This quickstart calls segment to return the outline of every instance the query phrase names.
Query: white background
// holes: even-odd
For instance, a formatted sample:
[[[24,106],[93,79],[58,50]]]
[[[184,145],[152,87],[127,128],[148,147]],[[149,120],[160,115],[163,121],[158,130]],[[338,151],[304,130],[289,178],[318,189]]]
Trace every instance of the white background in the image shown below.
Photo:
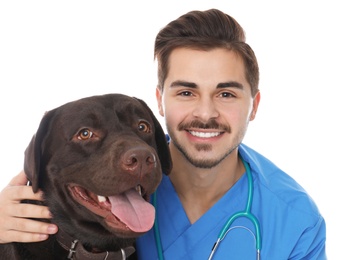
[[[91,95],[117,92],[128,94],[144,99],[157,115],[157,106],[155,101],[156,73],[153,57],[153,45],[156,34],[167,23],[184,13],[194,9],[203,10],[214,7],[221,9],[236,18],[246,31],[247,41],[255,51],[260,65],[261,79],[261,103],[256,119],[251,124],[244,142],[262,153],[291,175],[307,190],[317,203],[327,222],[327,252],[330,259],[344,259],[349,251],[350,231],[349,217],[351,193],[349,185],[350,135],[350,71],[351,47],[350,32],[351,18],[347,1],[259,1],[120,1],[0,1],[0,127],[1,133],[0,160],[0,186],[4,187],[12,177],[22,169],[24,150],[35,131],[44,112],[69,101]]]

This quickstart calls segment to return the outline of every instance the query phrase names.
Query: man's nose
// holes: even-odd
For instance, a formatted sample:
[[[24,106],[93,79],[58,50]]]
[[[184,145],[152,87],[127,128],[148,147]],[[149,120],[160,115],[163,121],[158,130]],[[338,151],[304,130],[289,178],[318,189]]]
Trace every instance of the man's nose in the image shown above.
[[[209,97],[202,97],[202,98],[197,101],[199,102],[196,102],[193,112],[193,116],[198,118],[205,122],[212,118],[217,118],[219,115],[219,113],[217,109],[214,101]]]

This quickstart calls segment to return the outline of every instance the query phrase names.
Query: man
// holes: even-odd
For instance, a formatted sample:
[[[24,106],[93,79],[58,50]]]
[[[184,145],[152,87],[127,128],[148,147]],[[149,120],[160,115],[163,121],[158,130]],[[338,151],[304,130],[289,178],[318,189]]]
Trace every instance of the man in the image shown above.
[[[162,182],[153,198],[157,213],[157,220],[153,229],[137,240],[137,254],[139,259],[207,259],[211,256],[215,259],[254,259],[259,252],[262,259],[325,259],[325,223],[315,204],[301,186],[267,159],[242,143],[250,121],[254,120],[260,101],[258,64],[254,53],[246,42],[243,29],[232,17],[218,10],[213,9],[202,12],[198,11],[190,12],[173,21],[160,31],[156,38],[155,47],[155,57],[158,62],[158,85],[156,90],[159,112],[165,119],[173,162],[173,168],[170,176],[164,176]],[[47,233],[56,232],[56,227],[16,217],[48,217],[49,213],[45,207],[27,206],[17,203],[22,198],[39,198],[24,187],[14,187],[13,184],[24,184],[23,174],[16,177],[0,195],[2,212],[0,226],[0,238],[3,242],[20,241],[24,242],[45,239]]]

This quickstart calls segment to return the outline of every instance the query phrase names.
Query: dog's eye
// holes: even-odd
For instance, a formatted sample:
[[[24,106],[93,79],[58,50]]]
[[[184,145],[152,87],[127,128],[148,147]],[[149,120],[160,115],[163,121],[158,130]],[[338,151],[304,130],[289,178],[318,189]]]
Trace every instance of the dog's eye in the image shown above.
[[[151,129],[149,124],[148,123],[144,121],[140,121],[138,125],[138,129],[140,132],[149,133],[150,133]]]
[[[83,129],[79,131],[78,135],[78,139],[81,140],[85,140],[89,139],[93,136],[93,132],[88,129]]]

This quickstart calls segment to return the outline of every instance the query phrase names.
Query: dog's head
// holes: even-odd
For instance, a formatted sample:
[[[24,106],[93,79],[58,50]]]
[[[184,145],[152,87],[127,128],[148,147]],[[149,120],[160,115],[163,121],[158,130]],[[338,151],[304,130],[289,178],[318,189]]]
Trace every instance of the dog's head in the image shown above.
[[[99,96],[94,96],[68,103],[46,113],[41,122],[37,131],[26,150],[24,168],[28,178],[32,183],[33,191],[43,190],[45,197],[45,202],[53,213],[53,221],[57,223],[60,228],[93,246],[105,249],[120,243],[120,238],[134,238],[151,229],[154,221],[155,210],[148,202],[150,194],[154,192],[162,177],[162,172],[168,175],[172,166],[167,142],[161,126],[148,106],[141,100],[120,94],[110,94]]]

